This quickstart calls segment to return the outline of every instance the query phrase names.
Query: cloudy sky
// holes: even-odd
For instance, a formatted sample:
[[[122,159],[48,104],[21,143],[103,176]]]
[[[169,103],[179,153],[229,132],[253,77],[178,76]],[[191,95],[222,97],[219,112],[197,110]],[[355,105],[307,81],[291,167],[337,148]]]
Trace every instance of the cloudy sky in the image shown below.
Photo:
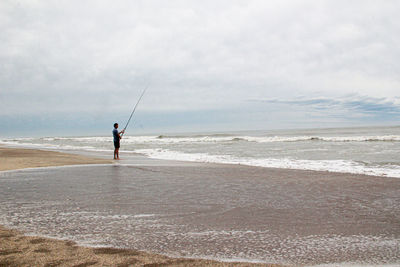
[[[36,1],[1,0],[0,8],[0,136],[108,134],[115,120],[124,124],[143,89],[148,85],[148,90],[135,115],[130,134],[152,132],[217,131],[348,126],[361,125],[399,125],[400,113],[400,1],[336,0],[329,1],[317,0],[236,1],[232,0],[194,1],[118,1]]]

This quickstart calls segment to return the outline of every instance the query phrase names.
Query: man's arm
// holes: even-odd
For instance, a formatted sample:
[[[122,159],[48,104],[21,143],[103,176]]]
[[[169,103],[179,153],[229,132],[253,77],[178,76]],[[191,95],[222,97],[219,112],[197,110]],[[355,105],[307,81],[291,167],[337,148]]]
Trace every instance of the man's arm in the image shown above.
[[[126,130],[122,130],[122,131],[118,133],[119,138],[121,139],[122,138],[121,133],[124,133],[125,131]]]

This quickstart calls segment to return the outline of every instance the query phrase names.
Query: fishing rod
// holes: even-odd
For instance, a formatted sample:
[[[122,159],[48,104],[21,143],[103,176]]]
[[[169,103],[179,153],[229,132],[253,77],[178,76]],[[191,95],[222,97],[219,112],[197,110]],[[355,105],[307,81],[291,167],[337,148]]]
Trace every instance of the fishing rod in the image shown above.
[[[143,92],[142,93],[135,106],[134,107],[134,108],[127,122],[126,126],[125,126],[121,135],[121,138],[125,132],[126,128],[127,128],[132,117],[138,105],[142,98],[149,86],[147,85]]]

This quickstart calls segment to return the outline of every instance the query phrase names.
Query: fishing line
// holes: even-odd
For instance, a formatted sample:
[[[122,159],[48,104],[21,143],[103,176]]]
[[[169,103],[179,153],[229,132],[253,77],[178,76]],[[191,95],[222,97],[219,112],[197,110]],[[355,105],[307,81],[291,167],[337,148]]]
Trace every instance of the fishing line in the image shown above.
[[[148,84],[142,93],[135,106],[134,107],[134,108],[128,120],[126,125],[123,130],[123,133],[121,134],[121,138],[125,132],[126,128],[127,128],[132,117],[138,105],[142,98],[149,86]]]

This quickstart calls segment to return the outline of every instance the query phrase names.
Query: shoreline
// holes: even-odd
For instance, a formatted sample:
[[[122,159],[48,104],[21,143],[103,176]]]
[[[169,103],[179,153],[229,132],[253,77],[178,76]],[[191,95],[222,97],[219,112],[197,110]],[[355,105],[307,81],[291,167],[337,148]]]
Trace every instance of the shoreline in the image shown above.
[[[110,266],[142,266],[146,265],[153,266],[165,265],[174,266],[264,266],[277,267],[283,265],[242,262],[221,262],[213,260],[185,258],[176,258],[129,249],[123,249],[108,247],[103,247],[99,248],[80,246],[76,243],[72,241],[60,240],[53,238],[26,235],[22,232],[16,229],[10,229],[0,225],[0,266]],[[74,165],[101,164],[111,164],[116,161],[95,157],[43,150],[0,146],[0,171],[10,171],[31,168],[50,167]]]
[[[324,174],[334,174],[341,175],[362,176],[379,178],[400,179],[400,177],[395,175],[385,174],[380,173],[356,172],[336,170],[305,168],[290,167],[268,166],[256,165],[244,163],[226,162],[202,161],[178,159],[173,159],[158,157],[154,157],[138,152],[127,150],[128,151],[121,150],[120,154],[122,157],[121,161],[110,159],[104,157],[104,150],[95,151],[68,149],[59,149],[50,147],[38,148],[23,144],[10,144],[0,143],[0,159],[1,161],[1,149],[4,148],[15,150],[24,150],[39,151],[42,153],[54,153],[62,160],[58,163],[48,162],[46,158],[41,164],[43,165],[35,165],[18,168],[7,169],[12,171],[18,169],[45,167],[52,167],[74,165],[99,164],[109,164],[116,163],[137,165],[139,160],[139,165],[147,165],[151,162],[155,162],[158,164],[161,162],[176,164],[180,166],[185,166],[192,164],[200,166],[201,165],[239,166],[245,166],[251,168],[260,168],[268,170],[276,170],[306,172],[314,172]],[[0,161],[0,171],[5,171],[6,169],[2,169],[2,162]],[[106,152],[112,154],[112,150]],[[65,157],[64,162],[61,158]],[[79,162],[80,160],[84,162]]]

